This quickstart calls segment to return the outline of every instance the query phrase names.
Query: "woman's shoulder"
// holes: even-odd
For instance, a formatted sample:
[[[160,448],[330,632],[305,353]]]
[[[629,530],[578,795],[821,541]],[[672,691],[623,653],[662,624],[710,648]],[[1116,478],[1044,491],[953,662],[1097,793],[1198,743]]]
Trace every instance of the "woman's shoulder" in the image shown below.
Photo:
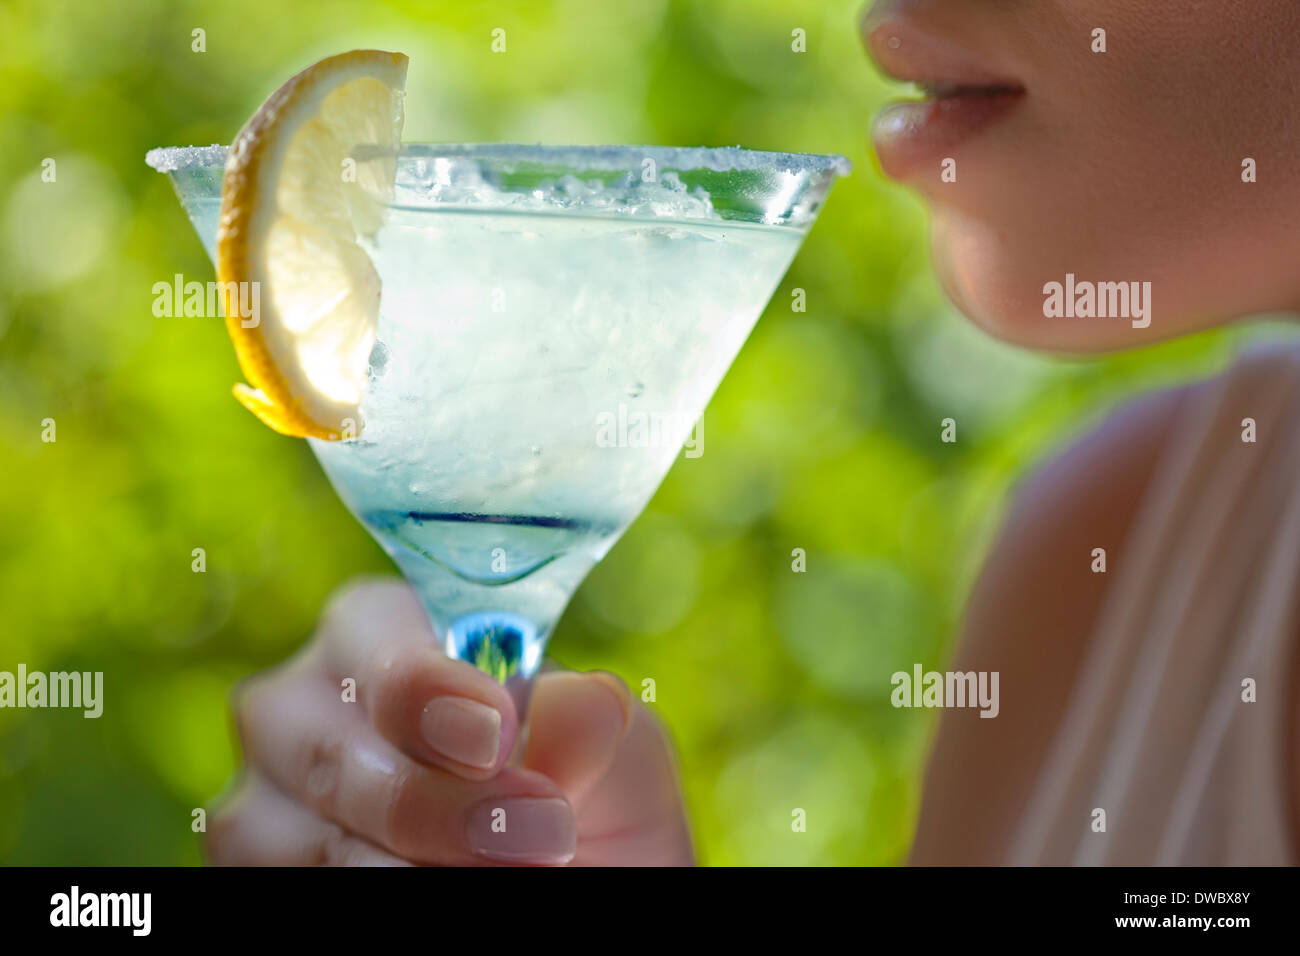
[[[1300,346],[1250,350],[1213,378],[1147,394],[1125,403],[1030,474],[1017,489],[1000,532],[968,600],[962,634],[952,665],[955,670],[998,671],[1002,690],[1000,720],[981,720],[975,710],[945,710],[928,770],[913,860],[924,863],[985,863],[998,861],[1026,804],[1036,769],[1044,760],[1104,606],[1109,587],[1135,558],[1127,544],[1144,507],[1154,496],[1178,493],[1179,470],[1197,470],[1228,449],[1254,451],[1240,436],[1241,418],[1257,415],[1275,435],[1300,418]],[[1270,467],[1262,459],[1250,467]],[[1195,444],[1203,454],[1188,453]]]
[[[1102,549],[1113,563],[1120,559],[1123,542],[1162,453],[1171,427],[1193,396],[1194,386],[1155,393],[1124,405],[1022,482],[967,603],[960,640],[951,666],[956,670],[998,672],[1002,691],[999,720],[980,720],[976,711],[955,709],[944,712],[927,771],[919,824],[912,858],[915,863],[982,864],[998,862],[1028,796],[1035,769],[1044,759],[1095,622],[1110,574],[1094,573],[1096,549]]]
[[[1283,426],[1289,413],[1300,415],[1300,339],[1256,345],[1247,349],[1215,376],[1140,396],[1119,406],[1100,422],[1028,475],[1016,490],[1004,527],[1001,543],[1011,548],[1056,551],[1060,535],[1131,521],[1146,489],[1174,444],[1201,439],[1208,429],[1222,429],[1225,449],[1242,443],[1241,431],[1255,412]]]

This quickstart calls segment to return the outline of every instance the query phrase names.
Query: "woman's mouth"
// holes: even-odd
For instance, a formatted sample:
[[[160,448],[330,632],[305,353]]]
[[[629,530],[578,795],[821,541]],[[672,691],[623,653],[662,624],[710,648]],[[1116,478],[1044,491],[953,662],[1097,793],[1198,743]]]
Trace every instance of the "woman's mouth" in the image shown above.
[[[940,177],[943,160],[952,158],[956,145],[1002,118],[1026,97],[1026,89],[1021,83],[994,70],[976,55],[900,14],[900,4],[885,4],[864,23],[867,48],[885,75],[919,86],[923,100],[888,104],[876,117],[871,133],[884,171],[893,178],[909,178],[928,171]]]
[[[930,94],[924,100],[889,104],[877,115],[872,128],[872,137],[883,168],[892,177],[903,178],[928,164],[932,165],[936,178],[940,174],[942,160],[952,157],[952,151],[963,140],[998,120],[1023,99],[1024,88],[1000,84],[988,86],[936,83],[930,89]]]

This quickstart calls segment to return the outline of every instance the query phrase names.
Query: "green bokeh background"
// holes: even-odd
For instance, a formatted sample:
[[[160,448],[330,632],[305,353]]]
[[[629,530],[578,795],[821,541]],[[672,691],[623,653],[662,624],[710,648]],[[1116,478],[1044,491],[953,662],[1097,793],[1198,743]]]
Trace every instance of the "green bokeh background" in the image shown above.
[[[551,653],[564,666],[613,669],[635,688],[654,679],[657,710],[674,733],[701,861],[716,864],[890,864],[906,858],[932,715],[888,706],[890,672],[941,666],[954,640],[962,602],[1013,482],[1046,453],[1132,393],[1208,374],[1228,360],[1243,332],[1220,332],[1102,360],[1065,361],[1034,356],[989,340],[949,308],[928,271],[922,206],[881,177],[866,145],[869,116],[895,91],[867,65],[856,36],[857,2],[594,0],[526,4],[227,0],[221,2],[9,0],[0,14],[0,670],[103,670],[106,711],[98,721],[65,711],[0,710],[0,863],[199,863],[190,814],[220,791],[236,762],[226,705],[232,683],[289,655],[308,635],[325,596],[354,574],[393,572],[385,556],[336,500],[305,444],[271,434],[229,397],[239,371],[218,320],[153,318],[151,285],[176,273],[207,279],[212,269],[165,180],[142,163],[150,146],[228,141],[271,89],[320,56],[359,46],[409,53],[407,140],[718,145],[846,154],[854,162],[706,414],[703,457],[680,460],[649,508],[582,588],[558,628]],[[958,420],[958,443],[939,442],[940,419]],[[43,158],[57,160],[57,183],[40,182]],[[791,312],[791,289],[806,289],[807,313]],[[192,548],[206,549],[207,573],[191,572]],[[807,811],[807,833],[791,832],[792,809]],[[44,418],[57,420],[57,443],[40,441]],[[792,549],[806,549],[807,572],[791,572]],[[807,53],[791,52],[793,29],[806,30]],[[489,49],[496,27],[506,29],[507,53]],[[191,52],[193,29],[206,30],[206,53]]]

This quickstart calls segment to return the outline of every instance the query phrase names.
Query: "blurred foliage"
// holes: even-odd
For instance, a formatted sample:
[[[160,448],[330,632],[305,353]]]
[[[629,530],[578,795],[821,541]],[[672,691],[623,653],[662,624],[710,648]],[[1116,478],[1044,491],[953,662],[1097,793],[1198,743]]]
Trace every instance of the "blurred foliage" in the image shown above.
[[[325,595],[354,574],[391,570],[386,558],[335,498],[304,443],[272,435],[229,397],[238,369],[219,322],[152,317],[152,283],[212,269],[165,180],[142,163],[153,145],[226,142],[272,88],[321,55],[367,45],[410,53],[407,140],[705,144],[847,154],[854,162],[706,415],[704,457],[681,460],[644,515],[578,593],[551,645],[564,665],[615,670],[635,689],[654,678],[658,710],[675,735],[701,860],[714,864],[895,863],[906,857],[932,716],[888,707],[889,672],[943,664],[965,595],[1011,484],[1047,452],[1131,393],[1204,375],[1226,361],[1240,333],[1214,333],[1108,359],[1070,362],[1033,356],[988,340],[945,305],[927,269],[921,205],[879,175],[866,143],[868,118],[892,90],[867,65],[856,34],[857,1],[685,0],[424,3],[410,0],[256,2],[7,0],[0,8],[0,410],[0,670],[104,670],[105,716],[91,721],[69,711],[0,710],[0,861],[12,863],[198,863],[189,814],[220,791],[236,763],[225,702],[232,682],[283,659],[308,636]],[[959,443],[938,442],[940,418],[959,419]],[[42,158],[57,159],[58,185],[40,182]],[[791,313],[790,289],[807,289],[808,312]],[[791,573],[791,549],[807,549],[808,573]],[[791,833],[792,808],[808,811],[808,833]],[[489,51],[495,27],[507,29],[507,54]],[[207,549],[207,573],[190,572],[194,547]],[[57,443],[40,441],[42,419],[57,420]],[[807,53],[791,53],[793,28],[807,31]],[[191,52],[193,29],[206,30],[206,53]]]

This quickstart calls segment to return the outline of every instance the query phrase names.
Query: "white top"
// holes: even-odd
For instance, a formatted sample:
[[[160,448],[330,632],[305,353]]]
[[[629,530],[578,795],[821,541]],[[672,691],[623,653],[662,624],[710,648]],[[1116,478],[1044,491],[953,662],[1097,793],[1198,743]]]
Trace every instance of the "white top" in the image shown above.
[[[1122,865],[1295,865],[1293,777],[1300,738],[1296,704],[1297,594],[1300,590],[1300,348],[1290,345],[1248,355],[1203,388],[1179,411],[1165,453],[1146,487],[1125,547],[1123,570],[1111,582],[1065,711],[1005,860],[1011,864]],[[1106,811],[1106,832],[1091,832],[1094,807]],[[1245,418],[1255,419],[1256,443],[1241,440]],[[1242,701],[1247,678],[1254,681],[1256,702]]]

